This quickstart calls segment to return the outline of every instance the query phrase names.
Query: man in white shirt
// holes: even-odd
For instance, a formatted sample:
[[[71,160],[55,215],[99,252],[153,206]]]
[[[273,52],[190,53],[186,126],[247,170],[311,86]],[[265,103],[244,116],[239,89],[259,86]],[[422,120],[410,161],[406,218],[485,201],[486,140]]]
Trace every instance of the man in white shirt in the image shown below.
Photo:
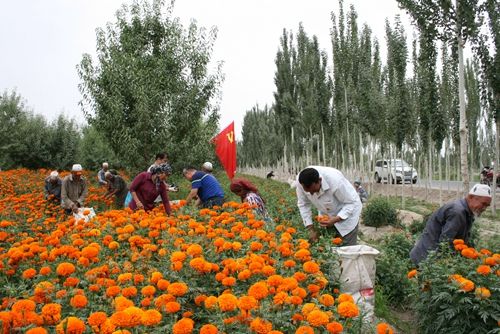
[[[318,231],[314,226],[311,208],[313,204],[318,210],[320,215],[327,215],[328,219],[320,222],[320,225],[336,236],[340,236],[343,240],[342,246],[357,245],[357,240],[358,224],[362,208],[362,204],[358,195],[355,189],[339,170],[330,167],[314,166],[309,166],[300,172],[298,176],[298,184],[296,190],[298,201],[298,207],[305,226],[309,231],[309,237],[312,242],[317,241],[319,235]]]

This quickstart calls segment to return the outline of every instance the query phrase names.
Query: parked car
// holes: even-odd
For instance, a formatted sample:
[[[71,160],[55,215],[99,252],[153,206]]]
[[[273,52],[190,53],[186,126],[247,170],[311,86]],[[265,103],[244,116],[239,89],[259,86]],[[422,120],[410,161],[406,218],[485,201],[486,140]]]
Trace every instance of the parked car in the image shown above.
[[[375,169],[374,178],[377,183],[381,183],[383,179],[389,183],[399,183],[403,181],[408,182],[416,183],[418,179],[418,174],[415,168],[403,160],[399,159],[390,159],[386,160],[377,160],[375,165]]]

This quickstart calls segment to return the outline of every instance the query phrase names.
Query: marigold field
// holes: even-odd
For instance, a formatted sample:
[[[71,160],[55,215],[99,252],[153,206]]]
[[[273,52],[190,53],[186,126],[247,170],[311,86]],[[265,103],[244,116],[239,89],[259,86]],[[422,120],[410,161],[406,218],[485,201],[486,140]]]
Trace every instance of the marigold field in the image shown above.
[[[297,230],[286,217],[287,206],[283,201],[283,216],[276,216],[273,224],[256,219],[250,207],[231,201],[216,210],[187,208],[174,204],[172,216],[165,216],[162,206],[151,212],[106,209],[111,205],[103,200],[104,189],[90,186],[88,204],[96,209],[98,216],[86,223],[64,215],[60,208],[44,200],[42,190],[47,171],[12,170],[0,172],[0,328],[3,333],[170,333],[178,334],[197,333],[341,333],[355,327],[360,311],[350,295],[340,294],[331,278],[328,247],[335,247],[333,240],[324,239],[313,247],[304,239],[300,238]]]

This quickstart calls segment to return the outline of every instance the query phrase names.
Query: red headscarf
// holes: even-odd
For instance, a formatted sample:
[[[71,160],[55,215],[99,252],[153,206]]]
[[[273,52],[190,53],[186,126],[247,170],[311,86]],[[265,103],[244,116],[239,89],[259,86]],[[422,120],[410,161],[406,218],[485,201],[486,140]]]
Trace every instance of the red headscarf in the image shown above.
[[[230,190],[234,193],[239,193],[242,201],[244,200],[247,194],[247,193],[252,192],[259,194],[257,188],[249,181],[245,179],[233,179],[230,185]]]

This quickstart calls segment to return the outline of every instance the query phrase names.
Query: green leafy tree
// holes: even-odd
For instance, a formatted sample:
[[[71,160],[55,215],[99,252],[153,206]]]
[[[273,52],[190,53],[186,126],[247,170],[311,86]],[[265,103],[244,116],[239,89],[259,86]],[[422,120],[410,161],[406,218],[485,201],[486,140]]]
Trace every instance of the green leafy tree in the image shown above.
[[[217,131],[218,111],[213,101],[217,97],[222,77],[219,66],[215,73],[209,73],[208,68],[217,30],[208,31],[199,28],[194,21],[185,29],[177,18],[172,17],[173,6],[166,6],[162,0],[139,0],[118,10],[115,23],[108,23],[105,29],[97,29],[97,62],[93,62],[90,55],[85,54],[78,68],[81,80],[80,89],[83,97],[82,108],[89,123],[99,131],[122,161],[132,168],[142,169],[150,163],[155,153],[167,150],[172,161],[179,164],[191,161],[200,161],[211,153],[210,139]]]

